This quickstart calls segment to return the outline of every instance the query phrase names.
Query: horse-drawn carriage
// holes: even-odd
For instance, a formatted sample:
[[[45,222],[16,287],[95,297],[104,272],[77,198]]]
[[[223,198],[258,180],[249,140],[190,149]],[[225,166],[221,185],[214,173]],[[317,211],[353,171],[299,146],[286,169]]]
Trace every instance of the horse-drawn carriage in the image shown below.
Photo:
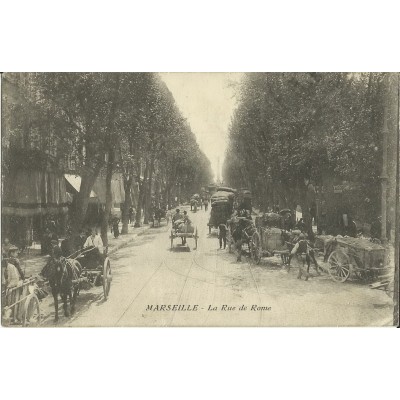
[[[58,303],[60,294],[63,303],[64,313],[67,318],[70,314],[68,308],[68,297],[70,302],[71,313],[74,313],[76,299],[81,289],[88,290],[95,286],[102,286],[103,290],[104,299],[107,300],[110,291],[112,278],[110,258],[101,254],[97,247],[92,246],[77,251],[67,258],[61,257],[61,251],[57,246],[53,250],[53,256],[42,270],[41,275],[49,282],[54,300],[55,314],[55,320],[58,321]]]
[[[227,224],[228,219],[232,216],[235,195],[233,189],[227,188],[222,188],[223,190],[220,189],[215,193],[211,196],[211,209],[210,218],[208,224],[210,235],[212,228],[217,229],[220,224]]]

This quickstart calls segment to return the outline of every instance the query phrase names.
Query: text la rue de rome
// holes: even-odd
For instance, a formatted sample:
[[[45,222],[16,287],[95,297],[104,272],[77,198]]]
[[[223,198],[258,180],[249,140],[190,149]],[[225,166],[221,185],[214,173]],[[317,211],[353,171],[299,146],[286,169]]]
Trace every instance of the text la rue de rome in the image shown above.
[[[179,304],[172,305],[158,304],[154,305],[147,305],[145,311],[157,312],[164,311],[173,311],[171,312],[181,311],[218,311],[271,311],[271,306],[248,305],[243,304],[239,306],[235,305],[236,306],[224,304],[218,306],[212,305],[205,306],[201,306],[197,304],[191,305],[192,304],[177,305]]]

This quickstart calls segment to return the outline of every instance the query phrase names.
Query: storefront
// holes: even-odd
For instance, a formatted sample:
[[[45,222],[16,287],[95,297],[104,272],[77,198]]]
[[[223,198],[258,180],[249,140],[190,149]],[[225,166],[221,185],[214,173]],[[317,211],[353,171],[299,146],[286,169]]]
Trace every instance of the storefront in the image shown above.
[[[62,231],[65,224],[66,216],[68,209],[65,180],[63,176],[57,172],[22,169],[18,169],[10,173],[3,187],[2,210],[2,238],[8,237],[12,243],[16,244],[19,248],[24,248],[31,245],[33,241],[40,241],[41,236],[47,219],[51,219],[55,221],[58,229]]]

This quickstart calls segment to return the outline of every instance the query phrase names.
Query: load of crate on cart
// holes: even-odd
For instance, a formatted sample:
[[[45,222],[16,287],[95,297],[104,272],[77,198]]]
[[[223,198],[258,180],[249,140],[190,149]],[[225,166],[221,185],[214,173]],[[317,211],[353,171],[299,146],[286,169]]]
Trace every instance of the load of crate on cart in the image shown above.
[[[255,218],[255,225],[257,229],[258,234],[260,238],[260,243],[262,251],[271,254],[279,252],[287,251],[287,246],[282,236],[282,215],[275,213],[264,213],[264,214]]]
[[[217,228],[221,224],[226,224],[227,220],[229,219],[233,212],[233,208],[235,195],[232,191],[219,190],[211,196],[211,208],[210,219],[208,224],[210,228],[213,227]]]

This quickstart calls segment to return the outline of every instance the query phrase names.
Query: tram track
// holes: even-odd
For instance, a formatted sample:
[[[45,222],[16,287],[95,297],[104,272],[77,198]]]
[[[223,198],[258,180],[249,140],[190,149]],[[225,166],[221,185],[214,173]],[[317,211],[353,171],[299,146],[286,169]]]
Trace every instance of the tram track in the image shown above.
[[[130,308],[143,291],[154,277],[161,269],[164,264],[165,264],[165,260],[163,260],[160,264],[154,271],[149,278],[141,288],[136,295],[125,309],[124,311],[118,319],[116,323],[114,324],[117,326],[126,313]]]

